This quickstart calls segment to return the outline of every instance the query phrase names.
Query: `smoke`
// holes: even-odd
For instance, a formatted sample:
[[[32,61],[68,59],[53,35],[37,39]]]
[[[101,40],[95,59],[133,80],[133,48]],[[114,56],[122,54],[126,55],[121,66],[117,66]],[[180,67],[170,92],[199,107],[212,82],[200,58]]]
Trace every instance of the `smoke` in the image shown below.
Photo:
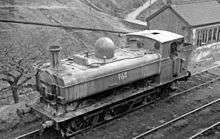
[[[220,42],[216,43],[215,43],[207,45],[202,46],[197,48],[198,49],[193,50],[193,51],[190,58],[190,62],[195,63],[197,63],[204,60],[212,58],[216,60],[214,61],[219,61],[220,59]]]

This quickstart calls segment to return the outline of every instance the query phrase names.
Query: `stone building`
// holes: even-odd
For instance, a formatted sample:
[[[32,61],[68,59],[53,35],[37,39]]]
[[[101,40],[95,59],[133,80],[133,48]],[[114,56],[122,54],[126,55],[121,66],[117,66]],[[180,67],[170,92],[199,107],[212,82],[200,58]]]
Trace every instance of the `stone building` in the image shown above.
[[[217,42],[220,42],[220,2],[214,1],[210,1],[206,2],[181,4],[175,5],[171,3],[167,4],[146,18],[146,22],[148,23],[148,28],[151,29],[161,29],[177,33],[182,35],[185,36],[186,42],[189,43],[193,44],[195,46],[200,46],[204,44],[209,44]]]

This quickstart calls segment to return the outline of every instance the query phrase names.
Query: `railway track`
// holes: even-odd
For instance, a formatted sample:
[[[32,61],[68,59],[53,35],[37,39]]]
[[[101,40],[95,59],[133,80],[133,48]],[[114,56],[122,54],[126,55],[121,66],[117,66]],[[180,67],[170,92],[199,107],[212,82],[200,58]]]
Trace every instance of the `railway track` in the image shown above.
[[[194,73],[189,79],[187,82],[179,82],[176,86],[176,90],[174,91],[172,91],[171,95],[162,100],[164,101],[175,98],[176,97],[186,93],[203,86],[207,85],[220,79],[220,75],[215,74],[211,73],[206,70],[203,71],[198,73]],[[104,124],[117,118],[127,114],[127,113],[131,112],[140,108],[151,104],[161,100],[152,96],[150,97],[153,98],[153,97],[155,98],[150,100],[152,101],[139,101],[143,99],[141,99],[137,97],[133,94],[131,96],[132,100],[140,103],[137,103],[131,104],[133,106],[130,106],[128,110],[126,108],[125,112],[114,115],[116,116],[109,117],[98,123],[94,125],[88,126],[84,128],[84,127],[77,131],[72,133],[69,137],[82,133],[89,130],[90,129]],[[30,138],[34,139],[33,135],[36,135],[36,138],[39,138],[40,129],[34,132],[30,133],[28,133],[19,137],[16,138],[19,139]],[[132,102],[127,99],[125,100],[120,102],[120,105],[125,104],[130,104],[129,102]],[[145,91],[144,89],[140,87],[139,93]],[[46,135],[44,136],[48,139],[48,136]],[[42,139],[45,138],[41,136]],[[149,92],[148,95],[151,95]],[[132,97],[136,97],[135,99],[133,98]],[[147,97],[149,96],[145,96],[145,98]],[[140,96],[139,96],[139,97],[143,98]]]
[[[213,134],[215,136],[216,132],[218,135],[216,135],[216,136],[216,139],[220,137],[219,132],[220,134],[220,122],[217,122],[213,124],[207,128],[195,134],[188,139],[196,139],[208,137],[207,138],[209,137],[214,138],[215,138],[215,137],[213,137]]]
[[[175,123],[179,121],[187,118],[194,115],[195,114],[212,106],[219,103],[220,101],[220,99],[215,99],[217,100],[214,100],[202,106],[192,110],[178,117],[164,123],[152,129],[142,133],[132,138],[135,139],[142,139],[146,138],[155,133],[163,130],[170,126],[174,125]],[[190,139],[194,139],[196,136],[200,134],[200,131],[199,133],[191,137]],[[196,120],[198,117],[197,115]]]

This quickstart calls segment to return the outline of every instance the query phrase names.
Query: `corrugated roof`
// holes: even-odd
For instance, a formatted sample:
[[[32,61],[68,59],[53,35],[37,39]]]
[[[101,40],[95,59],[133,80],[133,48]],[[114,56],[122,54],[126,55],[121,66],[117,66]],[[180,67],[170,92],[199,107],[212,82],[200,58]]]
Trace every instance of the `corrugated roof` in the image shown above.
[[[186,21],[192,26],[198,26],[215,23],[219,22],[220,24],[220,3],[219,3],[216,1],[209,1],[207,2],[193,3],[178,5],[172,5],[171,7]]]

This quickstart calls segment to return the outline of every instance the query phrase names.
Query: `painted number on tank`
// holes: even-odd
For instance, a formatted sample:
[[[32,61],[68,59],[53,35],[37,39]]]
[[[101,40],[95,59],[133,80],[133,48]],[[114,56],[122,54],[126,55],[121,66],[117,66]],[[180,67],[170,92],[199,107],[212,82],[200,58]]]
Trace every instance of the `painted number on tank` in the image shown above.
[[[122,72],[124,73],[119,73],[118,75],[118,79],[121,80],[125,80],[128,76],[127,77],[127,72]]]

